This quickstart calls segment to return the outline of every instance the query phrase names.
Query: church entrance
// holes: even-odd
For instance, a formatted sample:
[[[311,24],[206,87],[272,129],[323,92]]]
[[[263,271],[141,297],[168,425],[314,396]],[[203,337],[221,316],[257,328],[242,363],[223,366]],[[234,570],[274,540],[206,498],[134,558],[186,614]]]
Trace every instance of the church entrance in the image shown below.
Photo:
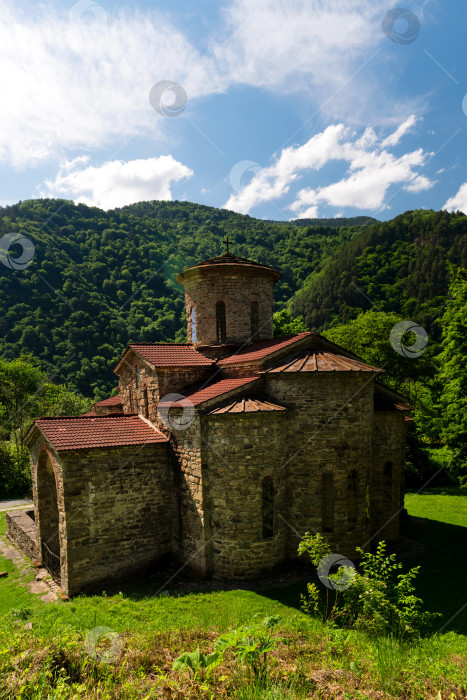
[[[49,455],[45,452],[40,455],[37,472],[38,514],[42,563],[56,581],[60,583],[61,568],[59,526],[59,518],[57,490],[54,470]]]

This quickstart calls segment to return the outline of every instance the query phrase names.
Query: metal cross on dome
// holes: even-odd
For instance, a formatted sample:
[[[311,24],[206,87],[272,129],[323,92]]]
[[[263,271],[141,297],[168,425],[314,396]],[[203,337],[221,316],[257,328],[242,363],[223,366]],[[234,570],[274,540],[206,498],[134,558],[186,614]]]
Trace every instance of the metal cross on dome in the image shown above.
[[[226,252],[229,253],[229,246],[231,243],[227,235],[226,240],[223,241],[223,242],[226,246]]]

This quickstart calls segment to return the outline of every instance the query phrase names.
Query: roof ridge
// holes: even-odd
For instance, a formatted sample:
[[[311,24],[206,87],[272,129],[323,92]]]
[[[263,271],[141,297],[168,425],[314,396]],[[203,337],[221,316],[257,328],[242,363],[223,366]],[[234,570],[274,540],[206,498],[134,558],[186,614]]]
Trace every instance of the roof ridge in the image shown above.
[[[141,342],[137,342],[129,343],[127,347],[131,347],[137,345],[154,345],[163,346],[161,345],[168,346],[187,346],[191,347],[196,350],[192,343],[184,343],[168,342],[160,341],[162,342],[150,341],[143,341]]]
[[[83,414],[79,415],[55,416],[41,416],[34,419],[34,423],[40,420],[70,420],[98,418],[99,419],[119,418],[126,417],[138,417],[139,414],[135,413],[125,413],[121,412],[121,413],[96,414],[95,416],[91,416]]]

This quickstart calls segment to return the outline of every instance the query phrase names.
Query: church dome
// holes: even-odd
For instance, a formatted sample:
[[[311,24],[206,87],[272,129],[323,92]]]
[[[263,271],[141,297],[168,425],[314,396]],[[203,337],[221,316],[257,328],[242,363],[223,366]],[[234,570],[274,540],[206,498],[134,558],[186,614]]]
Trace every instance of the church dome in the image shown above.
[[[188,268],[177,276],[177,281],[182,284],[191,274],[196,274],[196,270],[203,270],[206,268],[214,266],[248,266],[249,269],[257,270],[259,275],[262,272],[269,274],[277,281],[282,277],[281,273],[270,266],[237,256],[229,252],[225,252],[224,254],[210,258]]]
[[[209,259],[188,268],[177,276],[177,281],[185,287],[188,338],[190,343],[200,346],[225,345],[241,345],[252,341],[273,338],[273,287],[282,275],[270,266],[237,256],[228,251],[223,254]]]

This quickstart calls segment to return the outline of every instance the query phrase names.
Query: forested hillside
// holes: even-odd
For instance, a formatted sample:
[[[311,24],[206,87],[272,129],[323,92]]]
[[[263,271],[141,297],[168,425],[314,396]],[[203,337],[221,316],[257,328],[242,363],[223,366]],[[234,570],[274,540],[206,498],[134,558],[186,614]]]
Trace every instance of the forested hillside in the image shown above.
[[[223,210],[183,202],[144,202],[108,212],[62,200],[30,200],[0,210],[0,237],[17,231],[35,244],[33,262],[24,269],[12,269],[0,263],[0,417],[4,416],[0,439],[9,440],[9,452],[3,444],[3,473],[26,475],[26,454],[21,445],[21,432],[36,413],[82,412],[89,404],[84,397],[105,398],[117,384],[112,367],[128,342],[185,340],[184,294],[174,277],[185,267],[222,252],[227,234],[235,253],[279,268],[284,276],[277,286],[275,328],[278,334],[295,333],[305,328],[323,331],[331,339],[388,372],[383,381],[406,394],[415,406],[415,430],[407,459],[418,479],[448,457],[450,474],[465,480],[465,459],[459,446],[465,443],[466,427],[460,420],[445,422],[444,417],[465,412],[465,271],[456,269],[467,264],[467,216],[431,211],[408,212],[389,222],[376,222],[363,229],[361,220],[346,220],[353,226],[310,226],[264,221]],[[418,322],[429,331],[428,351],[416,360],[395,351],[388,341],[393,327],[404,318]],[[17,424],[6,420],[17,397],[23,396]],[[20,255],[22,247],[12,245],[11,256]],[[18,478],[10,477],[11,489],[18,487]],[[22,363],[20,355],[31,355]]]
[[[392,311],[423,323],[441,306],[448,287],[448,261],[466,264],[467,250],[466,238],[467,216],[429,211],[408,212],[391,221],[362,228],[360,218],[354,226],[298,226],[293,223],[267,222],[232,212],[184,202],[145,202],[109,211],[61,200],[29,200],[0,210],[0,236],[19,231],[34,243],[35,253],[32,263],[24,270],[14,270],[0,264],[0,357],[11,359],[28,352],[37,357],[56,382],[66,382],[86,396],[107,396],[116,382],[111,367],[128,342],[185,340],[183,289],[175,281],[176,274],[187,266],[224,251],[223,241],[228,234],[235,253],[279,268],[284,276],[276,288],[276,310],[291,300],[292,315],[302,315],[308,328],[319,329],[345,322],[371,306],[361,291],[381,310]]]
[[[279,268],[284,275],[276,290],[276,305],[279,310],[302,285],[312,271],[321,269],[326,260],[353,236],[360,227],[300,227],[287,223],[269,223],[228,211],[183,202],[146,202],[107,212],[65,200],[30,200],[0,209],[0,237],[11,232],[20,232],[34,243],[35,253],[32,263],[25,270],[13,270],[0,263],[0,357],[11,359],[32,352],[52,375],[55,382],[66,382],[86,396],[105,397],[116,384],[111,368],[128,342],[185,340],[183,289],[175,281],[176,274],[189,265],[222,252],[224,238],[228,235],[235,253]],[[22,253],[19,246],[10,250],[13,256]]]
[[[308,328],[321,329],[347,322],[372,307],[376,310],[399,313],[403,318],[415,320],[430,331],[433,319],[438,315],[445,301],[450,279],[449,263],[459,266],[467,267],[467,216],[461,213],[454,214],[422,210],[407,212],[390,221],[378,223],[362,230],[334,255],[332,260],[320,273],[312,275],[300,292],[295,296],[290,305],[291,315],[302,315]]]
[[[344,226],[358,226],[362,228],[378,222],[372,217],[360,216],[349,218],[341,217],[329,219],[323,218],[311,218],[295,219],[290,222],[297,226],[329,226],[334,228]]]

